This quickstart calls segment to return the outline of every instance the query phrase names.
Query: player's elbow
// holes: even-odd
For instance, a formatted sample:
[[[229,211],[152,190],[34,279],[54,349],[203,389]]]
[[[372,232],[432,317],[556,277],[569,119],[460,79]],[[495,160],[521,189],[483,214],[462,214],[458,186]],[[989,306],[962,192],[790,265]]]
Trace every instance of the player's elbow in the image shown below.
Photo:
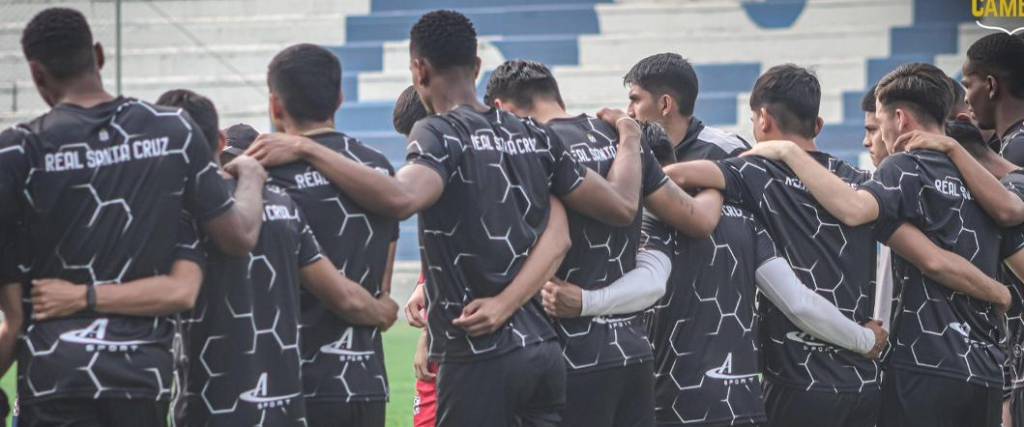
[[[1020,205],[1009,209],[997,209],[992,216],[993,221],[997,223],[1001,227],[1005,228],[1014,227],[1024,222],[1024,204],[1017,204]]]
[[[618,204],[609,214],[608,221],[610,225],[618,227],[625,227],[630,225],[635,221],[638,211],[640,205],[636,202],[631,203],[628,201],[624,200]]]
[[[214,238],[216,245],[220,251],[227,255],[240,257],[247,255],[255,248],[258,238],[254,238],[243,230],[239,230],[218,238]]]
[[[174,313],[192,310],[195,306],[197,301],[201,284],[198,282],[176,285],[169,299],[170,304],[167,310]]]
[[[401,221],[409,218],[417,212],[414,198],[407,194],[402,193],[388,195],[382,198],[382,203],[386,215]]]

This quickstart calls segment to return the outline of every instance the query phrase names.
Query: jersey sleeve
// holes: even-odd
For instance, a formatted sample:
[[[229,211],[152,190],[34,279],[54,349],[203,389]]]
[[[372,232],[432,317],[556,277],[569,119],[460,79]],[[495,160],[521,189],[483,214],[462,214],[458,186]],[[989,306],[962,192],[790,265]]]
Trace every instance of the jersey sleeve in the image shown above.
[[[761,266],[772,259],[780,257],[774,240],[766,229],[758,222],[755,220],[754,226],[756,250],[756,265]]]
[[[664,173],[654,152],[653,147],[666,143],[668,139],[661,127],[654,124],[647,124],[642,131],[643,138],[641,142],[642,182],[642,196],[645,197],[655,192],[663,185],[668,182],[668,178]]]
[[[441,177],[443,182],[447,182],[457,169],[463,142],[455,136],[446,133],[447,126],[441,118],[435,117],[417,121],[409,135],[409,142],[406,148],[406,159],[408,163],[426,166],[437,172]]]
[[[877,201],[879,213],[874,230],[877,241],[886,242],[903,222],[915,223],[923,214],[920,210],[919,198],[921,187],[917,164],[909,155],[903,153],[888,157],[879,167],[871,179],[861,184],[860,188],[870,193]]]
[[[556,196],[562,196],[572,192],[582,183],[587,172],[585,166],[577,161],[570,153],[564,143],[552,129],[536,126],[530,126],[538,138],[546,141],[551,159],[549,174],[551,174],[550,190]]]
[[[203,244],[203,237],[195,220],[188,211],[183,211],[178,222],[178,237],[175,249],[174,256],[175,261],[180,260],[185,260],[192,261],[201,266],[205,266],[207,261],[208,255]]]
[[[1010,140],[1003,148],[1001,154],[1004,158],[1019,167],[1024,167],[1024,133]]]
[[[185,148],[188,160],[187,173],[184,192],[184,207],[194,219],[200,222],[205,222],[232,208],[234,200],[227,184],[219,173],[219,168],[212,158],[212,151],[202,133],[197,131],[198,126],[183,112],[185,119],[191,123],[191,136],[183,136],[190,139]]]
[[[725,180],[725,187],[722,193],[726,203],[733,204],[749,211],[757,211],[757,201],[752,194],[763,191],[770,178],[762,159],[747,157],[735,157],[716,162]]]
[[[321,259],[322,255],[320,246],[310,226],[305,221],[304,217],[300,212],[300,230],[298,254],[299,268],[307,266]]]
[[[1001,258],[1004,259],[1011,257],[1024,248],[1024,226],[1017,226],[1006,231],[1003,235],[1001,243]]]
[[[671,258],[674,252],[675,240],[674,242],[675,234],[672,228],[663,222],[654,215],[645,209],[642,217],[640,250],[652,250],[662,252]]]
[[[27,133],[20,128],[13,127],[0,134],[0,227],[8,226],[19,218],[23,204],[23,191],[29,168],[29,159],[27,154],[25,141]]]

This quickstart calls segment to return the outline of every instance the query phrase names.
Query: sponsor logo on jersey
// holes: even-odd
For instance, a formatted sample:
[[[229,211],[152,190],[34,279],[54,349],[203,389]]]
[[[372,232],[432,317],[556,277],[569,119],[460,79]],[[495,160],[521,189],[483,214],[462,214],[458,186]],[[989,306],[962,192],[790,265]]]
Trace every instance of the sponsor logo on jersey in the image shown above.
[[[137,340],[115,341],[106,339],[107,328],[109,321],[107,318],[99,318],[85,328],[81,329],[73,330],[63,333],[58,337],[62,341],[77,344],[85,345],[87,352],[103,351],[110,352],[123,352],[136,351],[140,345],[150,344],[156,342],[149,340]]]
[[[805,351],[823,352],[836,351],[838,350],[829,344],[819,340],[805,332],[799,331],[791,331],[786,334],[786,338],[802,345]]]
[[[239,399],[243,401],[257,405],[257,408],[262,409],[280,407],[290,404],[291,400],[299,396],[299,392],[292,393],[284,395],[271,396],[268,392],[268,387],[267,372],[262,372],[255,387],[240,394]]]
[[[722,365],[718,367],[706,371],[706,377],[723,381],[725,385],[747,384],[755,382],[759,374],[755,373],[743,374],[734,374],[732,366],[732,353],[728,353]]]
[[[375,353],[371,350],[367,351],[360,351],[352,349],[354,333],[354,328],[348,327],[338,341],[323,345],[320,349],[321,353],[336,355],[343,361],[366,361],[373,357]]]

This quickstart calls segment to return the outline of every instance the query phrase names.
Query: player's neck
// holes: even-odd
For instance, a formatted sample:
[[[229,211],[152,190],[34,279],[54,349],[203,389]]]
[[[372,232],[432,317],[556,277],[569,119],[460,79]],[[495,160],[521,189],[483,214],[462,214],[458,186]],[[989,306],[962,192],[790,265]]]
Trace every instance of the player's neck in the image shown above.
[[[285,133],[296,135],[305,135],[307,136],[312,134],[323,133],[323,131],[332,130],[336,128],[333,120],[327,120],[325,121],[314,121],[299,123],[292,122],[285,124],[284,128]]]
[[[61,94],[56,101],[56,104],[69,104],[85,108],[90,108],[102,103],[107,102],[114,99],[114,96],[109,93],[104,89],[101,77],[96,73],[70,80],[64,83]]]
[[[996,114],[995,121],[997,134],[1001,138],[1007,134],[1014,125],[1024,119],[1024,100],[1011,99],[1002,103],[996,110]]]
[[[805,151],[810,152],[819,151],[813,138],[809,138],[799,135],[782,133],[777,135],[777,138],[769,138],[765,140],[787,140],[792,142]]]
[[[672,114],[667,117],[661,123],[667,135],[673,143],[673,147],[679,146],[684,140],[692,123],[692,117],[688,116],[683,116]]]
[[[437,114],[441,114],[446,113],[460,106],[465,105],[469,106],[479,112],[488,110],[489,108],[480,102],[477,97],[473,79],[466,79],[455,76],[436,75],[431,83],[432,94],[430,98],[430,105],[432,110]]]
[[[534,101],[534,108],[529,111],[529,116],[542,123],[547,123],[552,120],[556,119],[572,117],[563,107],[556,102],[546,101]]]

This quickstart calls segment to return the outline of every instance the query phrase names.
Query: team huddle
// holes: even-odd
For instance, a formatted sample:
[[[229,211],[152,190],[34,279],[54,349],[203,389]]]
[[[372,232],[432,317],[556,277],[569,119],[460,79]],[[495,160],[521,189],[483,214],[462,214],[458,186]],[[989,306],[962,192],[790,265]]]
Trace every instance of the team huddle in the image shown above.
[[[569,115],[553,73],[542,63],[510,59],[493,70],[481,100],[475,88],[481,66],[473,23],[453,10],[428,12],[410,29],[410,86],[395,103],[394,128],[408,139],[405,165],[396,170],[382,153],[335,128],[334,117],[342,101],[340,59],[318,45],[298,44],[280,51],[266,67],[272,134],[239,123],[221,130],[213,102],[187,88],[168,91],[153,103],[106,93],[100,75],[105,56],[81,12],[50,7],[27,23],[20,42],[34,82],[51,111],[0,133],[0,284],[0,369],[17,362],[18,421],[21,426],[384,426],[389,392],[381,334],[396,322],[399,306],[389,297],[399,222],[417,214],[422,276],[404,310],[410,324],[423,329],[413,367],[418,377],[415,426],[1024,426],[1024,169],[1024,38],[998,33],[981,38],[966,53],[961,84],[930,64],[904,64],[882,78],[864,97],[865,145],[876,168],[871,173],[819,149],[821,86],[811,70],[792,64],[771,67],[754,82],[749,101],[754,142],[702,123],[694,114],[700,84],[691,64],[675,52],[648,56],[624,73],[628,110],[605,109],[593,115]]]

